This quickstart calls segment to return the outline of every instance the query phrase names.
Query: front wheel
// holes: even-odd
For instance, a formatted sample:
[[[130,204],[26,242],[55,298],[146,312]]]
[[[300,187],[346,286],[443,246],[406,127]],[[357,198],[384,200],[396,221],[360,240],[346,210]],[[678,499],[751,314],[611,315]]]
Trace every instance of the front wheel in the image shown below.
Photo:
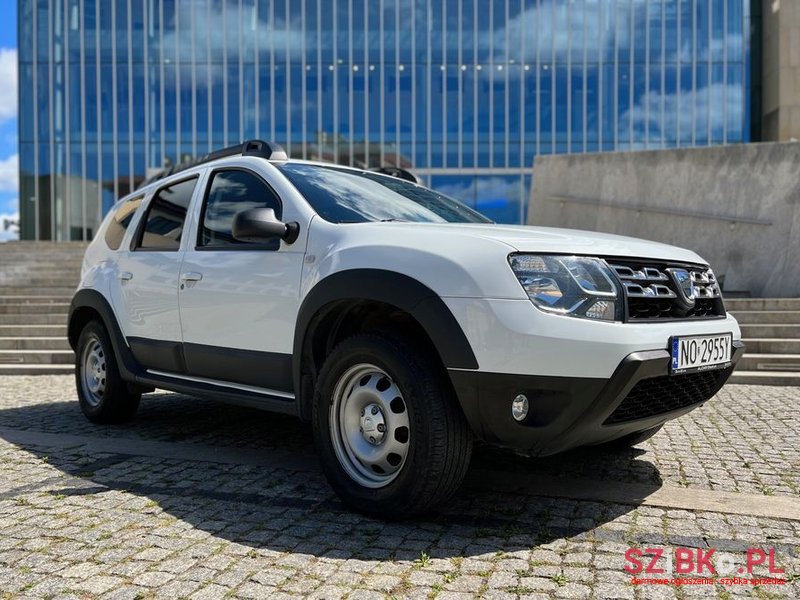
[[[358,511],[391,519],[405,518],[428,511],[454,493],[463,479],[470,461],[472,442],[471,433],[443,370],[424,348],[386,335],[361,334],[348,339],[338,345],[326,359],[318,378],[312,415],[315,439],[321,458],[323,469],[331,485],[344,502]]]
[[[91,421],[98,423],[115,423],[130,420],[136,413],[141,397],[141,393],[132,393],[127,383],[121,378],[112,346],[104,326],[99,321],[91,321],[84,328],[80,334],[76,350],[75,378],[80,407],[85,416]]]

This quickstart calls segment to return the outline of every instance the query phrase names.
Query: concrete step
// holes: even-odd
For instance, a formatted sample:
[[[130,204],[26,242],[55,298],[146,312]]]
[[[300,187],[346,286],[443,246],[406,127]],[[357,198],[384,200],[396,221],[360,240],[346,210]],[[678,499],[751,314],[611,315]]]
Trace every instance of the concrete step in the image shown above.
[[[77,288],[78,282],[76,281],[74,285],[64,286],[32,286],[19,284],[9,285],[0,285],[0,295],[7,296],[18,296],[22,295],[27,296],[64,296],[71,298]]]
[[[0,314],[0,325],[63,325],[67,323],[68,315],[66,311],[62,313],[25,315],[23,314]]]
[[[0,304],[0,314],[17,315],[50,314],[67,314],[69,310],[69,303],[37,303],[9,304]]]
[[[751,311],[733,311],[732,313],[740,324],[781,324],[800,323],[800,311],[758,310]]]
[[[0,275],[0,287],[20,287],[24,285],[31,287],[45,286],[49,287],[76,288],[80,280],[80,276],[70,277],[62,277],[56,278],[29,276],[22,277],[4,281]]]
[[[791,324],[744,324],[740,326],[743,338],[770,338],[793,339],[800,339],[800,324],[795,323]]]
[[[727,310],[733,312],[737,311],[770,310],[784,311],[789,310],[800,310],[800,298],[748,298],[746,299],[725,299],[725,306]]]
[[[7,304],[42,304],[46,303],[61,304],[69,304],[71,300],[71,295],[42,296],[20,295],[0,295],[0,305]]]
[[[69,341],[64,337],[43,337],[0,337],[0,350],[70,350]]]
[[[745,353],[736,368],[746,371],[765,371],[800,372],[800,354],[759,354]]]
[[[67,329],[66,322],[62,325],[0,325],[0,337],[66,337],[67,333]]]
[[[45,364],[0,364],[0,377],[16,375],[72,375],[74,372],[74,365],[62,364],[51,365]]]
[[[74,362],[74,353],[70,350],[0,350],[0,364],[70,364]]]
[[[800,339],[759,338],[745,338],[744,340],[746,353],[759,354],[800,354]]]
[[[761,371],[745,371],[735,370],[728,382],[732,384],[767,385],[786,386],[796,386],[800,385],[800,372],[783,372]]]

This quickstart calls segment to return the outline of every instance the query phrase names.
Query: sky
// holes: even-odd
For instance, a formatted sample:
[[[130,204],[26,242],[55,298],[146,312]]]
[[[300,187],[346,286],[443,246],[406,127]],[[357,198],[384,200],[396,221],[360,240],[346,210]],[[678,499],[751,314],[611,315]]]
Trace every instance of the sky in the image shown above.
[[[0,21],[0,241],[16,238],[16,233],[4,231],[4,220],[18,218],[18,138],[17,119],[18,115],[17,72],[17,2],[13,0],[0,0],[3,17]]]

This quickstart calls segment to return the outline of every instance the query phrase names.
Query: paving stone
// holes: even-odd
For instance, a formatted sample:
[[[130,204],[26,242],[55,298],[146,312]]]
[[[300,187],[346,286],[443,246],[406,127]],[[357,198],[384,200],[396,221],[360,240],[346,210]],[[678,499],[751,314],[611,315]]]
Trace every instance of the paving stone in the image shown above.
[[[305,470],[260,464],[258,458],[273,451],[314,455],[309,428],[293,419],[162,392],[145,395],[135,422],[116,426],[93,425],[82,417],[74,400],[74,380],[66,376],[0,378],[0,592],[15,598],[89,598],[142,600],[148,598],[415,598],[537,598],[684,599],[726,594],[731,598],[746,597],[751,589],[692,586],[634,586],[623,568],[628,547],[672,546],[717,547],[743,565],[747,546],[776,547],[778,563],[793,578],[800,572],[800,522],[743,515],[550,498],[478,488],[460,491],[438,515],[407,522],[385,523],[350,512],[336,499],[313,460]],[[800,389],[729,386],[699,410],[667,424],[659,434],[629,453],[580,449],[555,458],[527,459],[487,448],[475,448],[474,468],[504,469],[510,479],[560,476],[775,496],[800,497]],[[94,452],[76,443],[48,446],[48,435],[112,441],[143,452]],[[763,597],[799,598],[798,581],[782,586],[760,586]],[[25,432],[38,443],[12,444],[3,439],[1,431]],[[235,450],[252,459],[234,463],[215,460],[216,452]],[[174,457],[172,448],[197,448],[189,459]],[[170,451],[154,455],[144,450],[157,441]]]

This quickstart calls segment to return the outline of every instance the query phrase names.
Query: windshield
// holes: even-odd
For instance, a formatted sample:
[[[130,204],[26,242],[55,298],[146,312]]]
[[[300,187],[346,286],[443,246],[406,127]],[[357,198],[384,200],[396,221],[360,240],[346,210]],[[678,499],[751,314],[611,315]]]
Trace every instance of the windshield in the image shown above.
[[[491,221],[458,201],[429,189],[398,178],[367,171],[356,171],[326,166],[289,162],[278,167],[322,218],[332,223],[349,223],[387,221],[423,222],[438,223],[490,223]]]

